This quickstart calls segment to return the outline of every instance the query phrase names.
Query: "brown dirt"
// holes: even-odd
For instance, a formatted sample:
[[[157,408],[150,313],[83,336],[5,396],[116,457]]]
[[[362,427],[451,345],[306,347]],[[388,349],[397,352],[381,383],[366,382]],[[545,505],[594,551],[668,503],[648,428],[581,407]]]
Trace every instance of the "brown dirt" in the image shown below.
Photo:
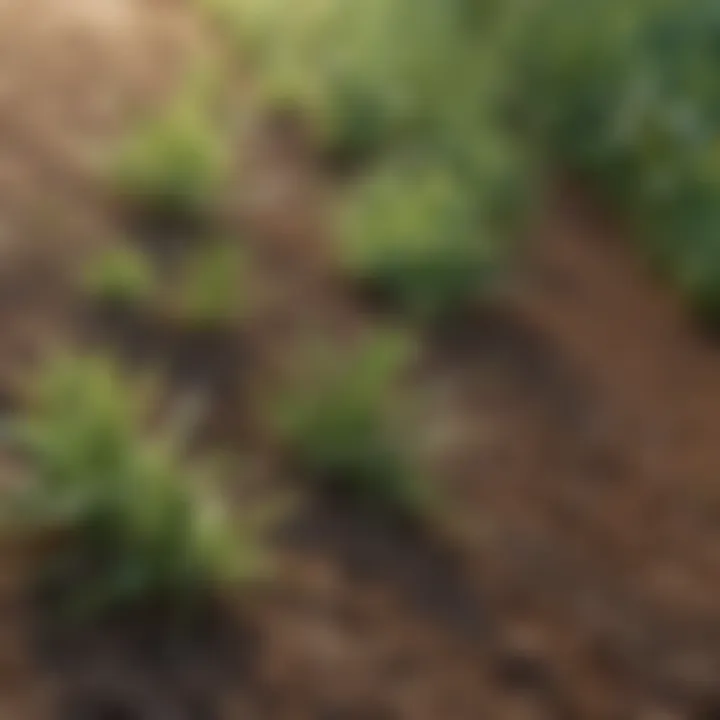
[[[720,348],[697,327],[623,240],[624,233],[568,182],[561,182],[531,239],[515,289],[501,305],[427,335],[418,388],[426,404],[421,429],[428,464],[443,483],[452,507],[450,538],[427,537],[359,517],[347,509],[317,503],[297,514],[278,539],[281,562],[274,585],[238,607],[243,633],[229,636],[208,624],[168,641],[155,635],[153,616],[132,618],[37,648],[38,629],[17,584],[25,556],[5,547],[0,588],[0,718],[73,720],[172,719],[383,720],[573,719],[706,720],[720,716],[720,544],[720,445],[715,436],[720,420]],[[25,0],[0,3],[0,53],[6,73],[0,83],[0,410],[11,412],[26,368],[57,344],[99,334],[72,280],[85,255],[124,226],[97,170],[103,153],[133,117],[165,96],[198,43],[197,20],[180,1]],[[230,200],[226,228],[246,237],[255,261],[258,305],[250,325],[227,336],[201,339],[135,325],[106,324],[104,336],[135,361],[166,360],[179,385],[215,390],[209,437],[252,455],[259,481],[282,482],[270,443],[248,418],[291,349],[310,333],[350,334],[373,322],[332,272],[317,229],[328,197],[327,178],[299,147],[280,146],[274,134],[255,142],[244,182]],[[11,482],[17,471],[3,463],[2,482]]]

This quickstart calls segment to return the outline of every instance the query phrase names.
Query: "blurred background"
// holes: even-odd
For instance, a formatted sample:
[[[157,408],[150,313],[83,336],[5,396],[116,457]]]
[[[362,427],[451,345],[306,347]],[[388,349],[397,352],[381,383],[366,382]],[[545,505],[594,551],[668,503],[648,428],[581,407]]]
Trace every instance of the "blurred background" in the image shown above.
[[[66,720],[710,720],[720,716],[720,345],[720,85],[720,4],[702,0],[200,0],[2,0],[0,18],[0,718]]]

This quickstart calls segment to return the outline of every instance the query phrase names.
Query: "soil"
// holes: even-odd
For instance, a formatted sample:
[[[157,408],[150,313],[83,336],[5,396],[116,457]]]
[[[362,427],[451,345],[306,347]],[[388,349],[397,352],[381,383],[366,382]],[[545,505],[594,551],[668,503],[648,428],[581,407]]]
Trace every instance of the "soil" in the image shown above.
[[[232,632],[213,621],[165,636],[156,615],[146,613],[59,638],[45,635],[22,591],[29,555],[16,547],[3,546],[0,583],[0,717],[21,720],[248,720],[467,720],[492,719],[709,720],[720,716],[720,442],[720,349],[635,253],[622,227],[571,181],[562,178],[554,186],[507,298],[426,337],[416,386],[425,403],[421,426],[425,458],[452,506],[447,532],[423,533],[366,518],[349,508],[311,499],[292,517],[277,538],[278,569],[274,583],[236,605]],[[202,338],[142,319],[99,315],[77,289],[77,270],[93,250],[125,233],[123,219],[102,181],[102,155],[140,113],[162,102],[203,42],[202,22],[180,0],[6,0],[0,4],[0,52],[5,70],[0,89],[0,411],[13,413],[28,370],[53,349],[68,343],[109,344],[131,363],[164,365],[177,391],[201,388],[212,396],[204,439],[249,457],[257,485],[287,485],[271,441],[253,419],[292,349],[314,333],[348,338],[378,322],[331,268],[321,220],[335,192],[323,166],[283,133],[258,134],[223,223],[249,244],[255,268],[253,317],[241,328]],[[14,483],[18,470],[3,460],[2,483]]]

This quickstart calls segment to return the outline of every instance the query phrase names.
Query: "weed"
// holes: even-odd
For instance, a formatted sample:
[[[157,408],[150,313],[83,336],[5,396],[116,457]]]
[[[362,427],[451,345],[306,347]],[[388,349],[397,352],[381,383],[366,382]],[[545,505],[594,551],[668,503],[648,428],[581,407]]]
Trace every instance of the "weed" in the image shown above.
[[[172,607],[191,607],[228,586],[253,580],[264,569],[262,544],[253,523],[233,520],[226,505],[204,484],[211,470],[188,466],[183,458],[187,432],[186,424],[177,420],[151,435],[148,429],[157,387],[148,381],[129,382],[107,359],[85,358],[58,360],[41,376],[33,410],[12,429],[31,465],[31,481],[17,499],[17,514],[31,533],[58,535],[65,541],[50,548],[47,568],[63,577],[63,602],[82,617],[127,604],[161,601]]]
[[[398,384],[409,358],[410,346],[406,338],[395,335],[381,335],[365,343],[359,350],[352,352],[332,350],[325,346],[301,374],[298,384],[282,397],[277,410],[277,425],[282,438],[300,467],[312,478],[331,491],[348,496],[377,512],[416,517],[428,510],[430,486],[412,465],[402,430],[403,402]]]

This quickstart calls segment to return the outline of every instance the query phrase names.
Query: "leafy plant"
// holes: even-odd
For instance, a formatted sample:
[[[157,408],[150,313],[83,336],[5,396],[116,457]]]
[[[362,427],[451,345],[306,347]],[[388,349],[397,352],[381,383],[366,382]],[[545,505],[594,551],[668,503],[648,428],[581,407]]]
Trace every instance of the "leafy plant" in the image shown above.
[[[328,490],[350,497],[376,512],[416,517],[426,513],[432,492],[426,479],[413,467],[403,430],[403,402],[399,384],[410,355],[410,346],[406,338],[396,335],[381,335],[368,341],[356,351],[340,351],[323,347],[300,374],[297,385],[280,398],[276,420],[280,435],[292,456],[312,479]]]
[[[246,0],[241,6],[238,22],[255,29],[261,81],[269,98],[300,106],[325,145],[342,154],[368,158],[389,147],[419,148],[431,137],[447,116],[469,109],[476,103],[486,103],[491,94],[497,102],[508,89],[507,62],[514,34],[505,29],[511,25],[499,10],[504,4],[489,0],[366,0],[362,4],[349,0],[324,0],[300,3],[284,0],[256,2]]]
[[[116,305],[137,305],[148,301],[155,295],[157,287],[157,279],[150,259],[140,250],[126,245],[114,247],[104,252],[89,265],[84,277],[84,288],[93,296],[103,301]]]
[[[245,272],[245,259],[238,244],[228,241],[222,240],[203,244],[194,252],[188,256],[177,279],[174,302],[180,320],[190,325],[203,327],[231,324],[244,313],[246,301]]]
[[[408,166],[388,165],[359,188],[342,218],[341,236],[343,259],[350,272],[361,281],[386,293],[411,313],[427,319],[435,319],[461,310],[486,291],[496,274],[500,257],[498,237],[480,203],[449,169],[432,165]]]
[[[212,121],[207,110],[198,104],[183,102],[172,106],[156,117],[149,119],[127,138],[116,156],[113,168],[113,178],[120,193],[145,210],[165,216],[195,217],[209,211],[222,186],[227,171],[228,151],[222,134]]]
[[[520,215],[518,199],[526,193],[526,179],[514,169],[506,171],[525,150],[505,130],[505,110],[514,91],[511,55],[518,34],[501,2],[466,0],[328,0],[303,4],[277,0],[246,3],[248,23],[260,28],[261,92],[272,101],[299,106],[323,145],[345,157],[382,161],[351,201],[340,227],[343,258],[352,273],[364,283],[381,289],[413,313],[428,317],[443,316],[473,301],[494,278],[514,219]],[[391,147],[400,162],[383,157]],[[404,158],[421,158],[420,162],[407,162]]]
[[[551,165],[578,170],[628,215],[650,253],[692,304],[704,311],[716,306],[719,220],[712,208],[720,196],[720,162],[717,151],[720,114],[720,85],[716,81],[720,60],[720,6],[713,0],[584,0],[581,11],[573,0],[309,0],[226,0],[225,6],[235,8],[238,25],[254,28],[256,54],[262,77],[286,103],[293,95],[326,145],[373,160],[387,151],[417,156],[454,143],[453,155],[476,167],[461,175],[461,195],[478,197],[484,212],[495,213],[497,203],[505,203],[492,188],[478,191],[474,178],[485,176],[487,156],[473,154],[477,139],[491,128],[513,126],[517,152],[526,153],[526,138],[549,157]],[[516,196],[524,181],[516,175],[500,196]],[[443,234],[446,219],[427,221]],[[380,214],[372,222],[381,225],[387,221]],[[442,152],[435,157],[441,166],[446,162]],[[382,202],[359,200],[383,209]],[[368,234],[388,234],[375,228]]]
[[[179,419],[153,434],[148,430],[158,387],[148,381],[130,383],[109,360],[101,358],[64,359],[53,364],[41,377],[30,415],[12,428],[15,439],[26,454],[31,472],[30,482],[16,499],[15,516],[31,534],[62,536],[62,543],[51,545],[46,559],[48,572],[63,579],[63,601],[76,612],[90,614],[133,603],[164,602],[169,607],[190,608],[224,588],[256,579],[264,569],[263,548],[253,522],[233,519],[226,505],[206,484],[211,466],[202,469],[189,465],[183,456],[187,430]]]

